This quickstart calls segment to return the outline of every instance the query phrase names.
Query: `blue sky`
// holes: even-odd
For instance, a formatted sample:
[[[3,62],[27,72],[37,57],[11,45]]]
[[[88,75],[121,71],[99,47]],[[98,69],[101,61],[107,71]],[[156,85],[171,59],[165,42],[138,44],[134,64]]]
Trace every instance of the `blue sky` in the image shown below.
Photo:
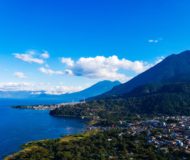
[[[8,89],[12,90],[20,88],[37,90],[49,88],[64,92],[78,90],[86,87],[100,80],[106,79],[126,81],[157,63],[159,59],[173,53],[177,53],[190,48],[190,21],[189,17],[190,13],[190,0],[91,0],[18,0],[0,0],[0,66],[2,75],[0,79],[0,89]],[[49,57],[43,58],[44,53],[49,55]],[[29,56],[28,60],[22,58],[27,56]],[[38,64],[38,60],[44,61]],[[34,59],[38,59],[36,63]]]

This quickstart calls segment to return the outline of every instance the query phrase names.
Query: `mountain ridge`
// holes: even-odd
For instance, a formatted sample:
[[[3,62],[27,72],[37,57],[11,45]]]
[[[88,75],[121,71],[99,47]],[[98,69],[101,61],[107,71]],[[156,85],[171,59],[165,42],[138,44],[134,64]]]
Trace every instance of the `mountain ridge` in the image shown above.
[[[52,100],[57,99],[63,100],[63,102],[79,101],[87,98],[99,95],[111,89],[115,86],[121,84],[119,81],[114,81],[104,80],[99,82],[87,88],[77,92],[61,94],[62,95],[54,95],[46,94],[45,91],[4,91],[0,91],[0,98],[5,98],[26,99],[31,99],[29,98],[36,99],[48,99]],[[40,94],[38,93],[40,92]]]
[[[138,75],[132,79],[127,82],[122,84],[115,87],[111,90],[102,95],[105,95],[103,96],[115,95],[119,95],[124,94],[130,91],[136,87],[146,84],[157,83],[185,82],[189,82],[190,80],[190,50],[185,50],[187,51],[184,51],[179,54],[174,54],[170,55],[164,59],[164,60],[152,67],[146,71]]]
[[[87,99],[91,97],[97,96],[102,94],[112,89],[113,87],[118,85],[121,84],[119,81],[115,81],[103,80],[105,81],[101,81],[81,91],[76,92],[72,93],[68,93],[61,95],[40,95],[41,98],[59,99],[61,99],[65,102],[75,102]]]

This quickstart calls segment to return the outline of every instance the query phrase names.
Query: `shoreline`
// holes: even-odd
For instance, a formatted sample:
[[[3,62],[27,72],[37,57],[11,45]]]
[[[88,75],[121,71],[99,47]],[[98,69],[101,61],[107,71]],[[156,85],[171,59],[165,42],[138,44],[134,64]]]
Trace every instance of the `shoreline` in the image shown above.
[[[87,102],[67,102],[67,103],[51,104],[46,104],[30,105],[22,105],[12,106],[12,108],[19,109],[25,109],[40,110],[52,110],[66,106],[72,106],[80,104],[84,104]]]
[[[175,153],[184,153],[185,156],[190,156],[190,149],[185,146],[189,144],[186,141],[186,135],[177,132],[179,128],[183,127],[183,131],[190,130],[185,126],[190,125],[190,116],[167,116],[165,117],[161,116],[159,117],[155,117],[152,119],[143,120],[137,121],[127,125],[129,126],[123,128],[118,126],[109,128],[104,127],[100,128],[86,129],[82,132],[77,134],[73,134],[66,136],[54,139],[48,139],[36,141],[32,141],[27,143],[23,145],[23,149],[4,158],[4,160],[18,160],[17,158],[24,155],[28,155],[32,156],[35,152],[42,151],[46,148],[46,145],[52,146],[53,145],[63,145],[63,147],[68,145],[71,147],[73,146],[71,145],[83,143],[83,141],[88,141],[91,139],[95,141],[91,144],[96,143],[96,138],[95,137],[102,138],[102,135],[106,135],[105,140],[101,143],[111,144],[114,137],[119,139],[122,143],[124,137],[126,142],[130,141],[132,137],[133,141],[140,143],[141,146],[147,145],[148,148],[151,147],[153,151],[157,154],[157,147],[161,152],[167,156],[167,152],[162,151],[163,149],[168,148],[172,149],[170,154]],[[176,137],[175,139],[171,133],[175,131],[176,133]],[[169,129],[174,131],[168,131],[166,136],[165,130]],[[164,137],[161,140],[160,137]],[[178,140],[179,138],[184,140]],[[118,142],[114,141],[114,144]],[[72,153],[72,150],[68,151]],[[83,147],[88,147],[86,146],[80,146]],[[145,150],[147,148],[142,148]],[[155,146],[153,148],[151,146]],[[44,156],[46,155],[41,154]]]
[[[61,145],[56,141],[63,139],[63,143],[61,148],[68,147],[77,147],[73,149],[79,150],[77,146],[85,148],[87,144],[83,144],[83,140],[79,139],[75,139],[76,137],[85,135],[85,134],[94,130],[98,130],[102,133],[87,138],[87,141],[94,141],[87,143],[93,148],[97,140],[102,138],[102,134],[106,136],[103,142],[101,139],[100,147],[105,146],[104,144],[108,145],[112,143],[112,132],[114,132],[114,138],[118,138],[119,141],[124,134],[126,138],[126,144],[131,138],[138,142],[142,142],[143,137],[143,143],[137,144],[141,146],[147,145],[147,147],[151,147],[153,152],[155,152],[155,156],[158,156],[157,150],[165,154],[164,150],[166,149],[169,154],[181,152],[188,157],[190,156],[190,140],[188,134],[190,131],[190,116],[172,116],[160,114],[161,115],[151,115],[147,116],[142,114],[123,114],[122,110],[117,110],[117,108],[114,110],[110,110],[102,105],[96,102],[92,102],[84,105],[77,104],[72,106],[68,105],[51,110],[49,114],[55,117],[65,117],[69,118],[73,117],[79,119],[83,118],[88,118],[88,125],[84,132],[80,134],[72,135],[61,138],[54,140],[46,140],[49,142],[41,141],[43,144],[39,142],[32,142],[31,147],[35,147],[29,151],[24,149],[23,151],[16,153],[16,157],[21,157],[26,154],[29,157],[39,151],[43,152],[40,156],[44,157],[44,149],[44,145],[51,143],[50,148],[55,145],[59,147]],[[50,149],[45,151],[50,154],[49,157],[54,156],[55,159],[57,151],[53,152],[52,153]],[[68,150],[70,156],[76,156],[72,151],[72,149]],[[109,149],[102,150],[107,154],[109,153]],[[121,145],[121,144],[114,140],[114,144]],[[65,139],[69,139],[72,141],[66,141],[69,143],[65,143]],[[4,159],[7,160],[19,160],[18,159],[11,159]],[[110,148],[115,152],[115,147]],[[37,146],[41,148],[35,148],[36,146],[35,144],[39,144]],[[125,149],[130,151],[130,147]],[[62,154],[66,152],[63,149]],[[147,153],[146,148],[143,148]],[[85,153],[85,150],[80,151]],[[189,125],[189,128],[185,127]],[[139,152],[142,154],[140,149]],[[173,150],[168,150],[169,148]],[[68,156],[67,154],[64,156]],[[167,154],[163,156],[167,156]]]
[[[52,139],[44,139],[35,141],[31,141],[26,143],[21,146],[21,150],[19,151],[6,156],[2,159],[6,160],[10,160],[15,156],[19,154],[23,154],[26,150],[26,152],[31,150],[33,149],[33,144],[35,147],[35,144],[47,142],[52,141],[54,141],[67,142],[80,140],[91,136],[91,135],[95,135],[98,131],[99,132],[98,130],[88,131],[87,132],[86,130],[82,132],[77,134],[67,135],[63,137]]]
[[[51,116],[59,118],[60,116],[60,118],[64,118],[68,119],[66,118],[76,119],[82,121],[84,121],[87,125],[90,121],[91,123],[91,120],[87,118],[83,117],[74,116],[70,115],[57,115],[51,114],[51,111],[58,108],[64,107],[64,106],[58,107],[57,107],[56,103],[55,105],[51,105],[53,107],[49,107],[50,105],[29,105],[25,106],[27,105],[19,106],[21,105],[16,106],[12,106],[10,107],[14,109],[29,110],[35,110],[44,111],[48,111],[48,114]],[[67,103],[66,105],[65,103],[65,106],[67,105],[69,104],[69,105],[72,103]],[[83,102],[81,103],[74,103],[77,104],[83,104]],[[42,106],[39,108],[37,107]],[[64,104],[59,104],[62,105]]]
[[[22,137],[17,141],[20,141],[21,139],[21,143],[18,142],[18,144],[16,143],[14,148],[11,147],[11,144],[10,146],[10,150],[7,146],[5,154],[4,152],[1,153],[0,159],[4,159],[2,158],[4,157],[22,150],[22,146],[27,143],[43,140],[43,139],[48,140],[46,139],[51,140],[63,137],[73,133],[74,134],[82,133],[86,131],[87,126],[87,122],[84,120],[79,118],[73,117],[65,117],[61,118],[54,116],[52,120],[59,123],[62,123],[62,125],[58,126],[56,126],[56,123],[55,124],[55,129],[54,126],[50,126],[42,129],[45,130],[49,130],[49,128],[52,130],[48,131],[41,131],[43,132],[39,133],[39,136],[29,136],[27,137],[25,142],[23,142]],[[52,119],[51,117],[52,117],[49,113],[48,109],[47,112],[44,112],[44,110],[38,111],[40,112],[36,111],[38,116],[39,115],[47,115],[44,117],[49,117]],[[30,113],[33,113],[34,117],[36,114],[34,110],[33,112],[27,111],[28,112],[19,111],[19,109],[18,110],[16,113],[23,115],[21,114],[23,114],[27,116],[28,114],[31,115]],[[13,109],[16,109],[10,105],[11,106],[6,106],[5,109],[11,112],[15,112]],[[67,133],[66,129],[67,131],[66,126],[71,127],[68,131]],[[50,135],[46,135],[49,131]],[[38,133],[38,131],[33,131],[36,133]],[[58,131],[57,133],[52,133],[55,132]],[[70,123],[67,125],[67,123],[67,122]],[[53,121],[53,123],[50,124],[54,124],[54,123]],[[51,129],[52,127],[53,129],[53,130]],[[9,144],[5,144],[8,145],[10,145]],[[13,144],[12,144],[13,146],[15,145]],[[3,151],[5,149],[1,150]],[[41,122],[40,120],[39,123]],[[76,127],[74,126],[77,125]],[[32,127],[27,127],[30,128]],[[44,133],[44,138],[43,136]],[[65,125],[64,123],[65,121]],[[3,145],[1,146],[3,147]],[[16,151],[15,149],[16,147]],[[64,120],[61,120],[62,119]],[[42,123],[43,125],[43,122]],[[59,136],[56,136],[57,135]],[[32,137],[34,138],[31,138]],[[42,138],[39,138],[40,137]]]

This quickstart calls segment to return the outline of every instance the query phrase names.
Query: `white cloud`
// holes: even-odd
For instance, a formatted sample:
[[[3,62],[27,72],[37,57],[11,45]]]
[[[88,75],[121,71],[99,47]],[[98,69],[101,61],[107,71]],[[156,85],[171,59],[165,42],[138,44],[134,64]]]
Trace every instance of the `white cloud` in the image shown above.
[[[3,82],[5,83],[1,82],[0,83],[0,91],[23,91],[28,89],[26,88],[33,90],[32,87],[31,83],[25,82],[18,82],[20,83],[14,82]]]
[[[42,58],[36,57],[35,58],[36,52],[34,51],[29,51],[25,53],[14,53],[15,58],[19,59],[25,62],[31,63],[44,64],[44,60]]]
[[[23,79],[27,77],[26,76],[23,72],[15,72],[14,75],[15,77]]]
[[[70,58],[63,58],[65,57],[61,58],[61,62],[66,65],[72,67],[74,65],[74,61]]]
[[[161,57],[157,57],[155,63],[156,64],[157,64],[164,60],[166,58],[163,56],[159,56]]]
[[[151,43],[158,43],[160,41],[156,39],[149,39],[148,42]]]
[[[42,58],[47,59],[51,56],[49,54],[46,50],[45,52],[41,54],[41,56]]]
[[[82,57],[75,61],[69,58],[69,61],[72,62],[72,65],[67,65],[66,68],[69,72],[71,74],[77,76],[82,76],[95,79],[104,79],[125,81],[129,80],[132,77],[127,75],[127,72],[134,72],[134,74],[137,74],[142,72],[151,67],[151,64],[141,61],[131,61],[124,58],[120,59],[115,55],[108,57],[101,56],[91,57]],[[68,59],[63,57],[62,59],[64,63],[65,64]],[[123,72],[120,71],[122,70]]]
[[[146,70],[155,64],[161,61],[163,59],[157,59],[157,62],[153,63],[154,64],[143,61],[138,60],[134,61],[129,60],[125,58],[119,58],[115,55],[107,57],[103,56],[89,57],[82,57],[77,60],[73,60],[72,58],[64,57],[61,58],[61,63],[64,64],[63,68],[58,70],[51,69],[48,64],[45,63],[45,59],[47,59],[50,57],[48,52],[46,51],[45,51],[41,53],[34,51],[29,51],[25,53],[14,53],[15,57],[21,60],[29,63],[33,63],[44,64],[44,67],[40,67],[39,70],[41,72],[48,75],[61,75],[78,76],[85,77],[98,80],[119,80],[123,82],[124,82],[130,79],[134,76]],[[152,39],[148,41],[151,43],[158,43],[159,40],[154,40]],[[19,77],[22,77],[21,73]],[[19,76],[18,74],[17,77]]]
[[[148,43],[152,43],[156,44],[163,40],[163,38],[159,38],[155,39],[150,39],[149,38]]]
[[[63,71],[57,70],[53,70],[48,67],[40,67],[39,70],[41,72],[48,75],[62,75],[65,73]]]
[[[107,79],[108,80],[120,80],[121,82],[125,82],[129,80],[134,76],[145,71],[154,65],[160,62],[164,58],[162,57],[157,58],[155,62],[154,63],[150,63],[143,61],[138,61],[140,60],[133,61],[123,58],[117,58],[119,57],[115,55],[107,57],[103,56],[89,57],[82,57],[75,61],[73,59],[69,58],[62,57],[61,59],[61,63],[65,64],[62,69],[63,70],[55,70],[50,68],[49,65],[45,65],[44,67],[40,67],[39,70],[41,72],[48,75],[61,75],[78,76],[90,78],[90,79],[103,80]]]
[[[38,94],[43,93],[40,91],[44,91],[47,94],[52,94],[57,95],[66,93],[70,93],[82,90],[85,88],[78,86],[79,87],[71,86],[66,86],[62,84],[58,85],[52,85],[48,83],[41,83],[23,82],[0,82],[0,91],[31,91],[33,95],[34,94]]]
[[[58,95],[66,93],[76,92],[82,90],[83,88],[79,86],[79,87],[68,86],[58,85],[59,86],[54,86],[49,88],[45,93],[48,94],[54,95]]]

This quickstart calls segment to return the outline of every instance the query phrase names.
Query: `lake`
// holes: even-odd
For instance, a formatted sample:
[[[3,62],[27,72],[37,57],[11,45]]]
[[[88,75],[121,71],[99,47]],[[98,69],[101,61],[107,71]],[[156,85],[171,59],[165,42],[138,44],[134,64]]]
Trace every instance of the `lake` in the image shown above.
[[[84,131],[86,126],[84,121],[77,119],[58,117],[53,117],[49,115],[49,111],[35,110],[24,110],[11,108],[11,106],[18,105],[46,104],[57,103],[59,102],[53,102],[51,101],[47,102],[31,100],[6,100],[0,99],[0,160],[4,156],[10,154],[19,150],[21,145],[30,141],[37,140],[53,138],[57,138],[64,135],[80,133],[80,132]]]

